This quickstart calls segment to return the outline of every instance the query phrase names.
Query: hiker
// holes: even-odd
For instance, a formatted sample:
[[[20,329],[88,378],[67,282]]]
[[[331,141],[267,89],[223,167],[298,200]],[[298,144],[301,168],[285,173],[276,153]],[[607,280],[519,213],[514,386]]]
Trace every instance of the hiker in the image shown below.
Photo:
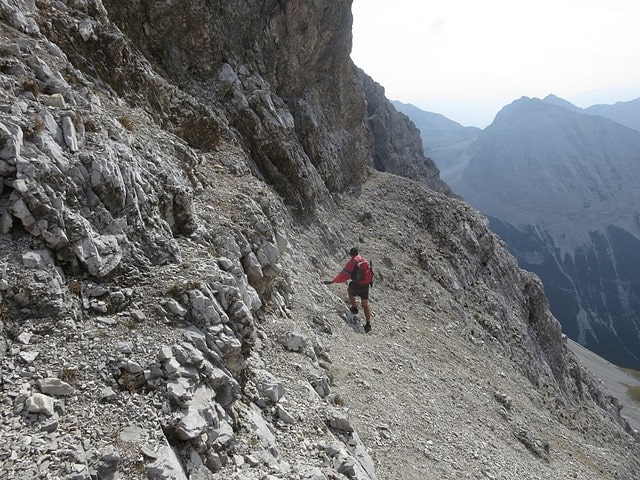
[[[326,284],[339,283],[343,283],[351,280],[348,286],[348,293],[351,313],[357,314],[356,297],[361,297],[361,304],[365,317],[364,331],[368,333],[371,329],[371,313],[368,300],[369,292],[369,288],[373,283],[373,272],[368,261],[364,257],[360,256],[357,247],[352,247],[349,252],[351,258],[345,266],[336,276],[333,280],[323,282]]]

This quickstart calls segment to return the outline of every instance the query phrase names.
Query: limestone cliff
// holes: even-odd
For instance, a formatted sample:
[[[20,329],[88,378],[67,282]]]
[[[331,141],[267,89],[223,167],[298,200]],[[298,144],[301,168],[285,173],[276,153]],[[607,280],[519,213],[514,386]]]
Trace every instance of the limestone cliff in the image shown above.
[[[328,191],[338,191],[354,181],[362,182],[369,155],[369,143],[363,122],[362,86],[354,80],[354,67],[349,59],[351,37],[349,1],[336,2],[227,2],[223,4],[204,2],[103,2],[110,14],[95,21],[83,11],[79,19],[61,12],[52,16],[47,32],[65,48],[71,61],[95,74],[117,93],[151,112],[157,122],[185,140],[190,146],[206,151],[220,149],[221,143],[232,142],[242,144],[252,170],[271,184],[300,212],[311,210],[318,201],[328,201]],[[86,41],[75,26],[80,20],[88,30]]]
[[[413,128],[396,124],[396,117],[350,61],[350,2],[292,1],[242,2],[191,1],[0,0],[0,168],[1,416],[0,474],[3,478],[136,479],[337,479],[494,477],[547,478],[555,474],[577,478],[636,478],[640,470],[637,440],[618,405],[568,351],[558,323],[549,312],[539,279],[520,269],[479,213],[450,195],[426,159],[418,171],[401,171],[419,182],[388,173],[406,157],[423,158]],[[357,244],[372,258],[376,271],[374,331],[363,336],[359,318],[345,309],[343,290],[321,283],[342,268],[345,247]]]
[[[360,69],[359,74],[364,86],[367,103],[367,112],[366,121],[373,135],[373,163],[376,169],[388,172],[422,182],[434,190],[450,195],[454,195],[448,185],[440,178],[438,169],[433,161],[424,155],[420,132],[409,118],[397,110],[385,96],[384,88]]]

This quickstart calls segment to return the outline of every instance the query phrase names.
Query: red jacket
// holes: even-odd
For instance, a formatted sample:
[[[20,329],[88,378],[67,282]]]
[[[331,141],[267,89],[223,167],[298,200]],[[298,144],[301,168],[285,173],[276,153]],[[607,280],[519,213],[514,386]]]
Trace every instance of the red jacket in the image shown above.
[[[358,255],[349,260],[345,266],[336,276],[333,280],[334,283],[343,283],[349,281],[351,278],[351,274],[355,267],[359,262],[366,261],[369,263],[365,258]],[[364,270],[364,275],[362,281],[356,283],[363,285],[367,285],[371,284],[373,278],[373,273],[370,267]]]

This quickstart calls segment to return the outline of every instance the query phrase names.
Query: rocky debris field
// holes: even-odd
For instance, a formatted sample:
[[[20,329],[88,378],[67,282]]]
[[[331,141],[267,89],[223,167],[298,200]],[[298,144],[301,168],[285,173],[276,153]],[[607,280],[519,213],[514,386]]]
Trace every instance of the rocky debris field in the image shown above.
[[[500,342],[479,317],[490,314],[477,299],[513,310],[517,306],[497,303],[502,291],[488,288],[479,279],[451,273],[451,252],[431,243],[438,239],[412,221],[426,200],[435,211],[452,204],[424,188],[389,175],[374,174],[359,195],[342,197],[344,205],[320,228],[302,233],[293,228],[282,258],[292,288],[288,300],[272,302],[254,324],[255,342],[246,361],[224,298],[235,294],[232,260],[212,255],[195,237],[179,241],[185,261],[129,275],[115,283],[81,285],[78,294],[85,310],[81,321],[64,323],[24,323],[11,334],[2,363],[2,474],[8,478],[140,478],[332,479],[526,478],[633,479],[637,473],[637,441],[588,397],[573,402],[547,377],[534,385],[517,359],[516,346]],[[340,269],[347,253],[320,241],[326,235],[342,246],[357,240],[363,254],[372,260],[376,276],[371,299],[374,312],[372,333],[363,333],[361,314],[354,316],[346,310],[346,285],[322,285]],[[460,202],[453,214],[473,229],[478,216]],[[110,312],[113,299],[124,299],[128,306],[117,313]],[[456,289],[456,282],[475,282],[475,291]],[[442,272],[440,277],[425,272],[424,255],[429,254],[429,270]],[[413,208],[401,200],[400,192],[414,199]],[[341,234],[348,224],[352,230],[349,236]],[[239,210],[245,205],[228,203]]]

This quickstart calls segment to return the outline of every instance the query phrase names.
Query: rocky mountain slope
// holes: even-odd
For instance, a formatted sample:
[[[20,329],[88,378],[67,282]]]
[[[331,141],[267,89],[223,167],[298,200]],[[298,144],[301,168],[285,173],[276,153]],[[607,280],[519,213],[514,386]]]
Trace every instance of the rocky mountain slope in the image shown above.
[[[424,154],[420,130],[415,125],[408,117],[397,110],[389,100],[385,97],[384,88],[359,69],[359,73],[364,86],[367,105],[366,122],[373,136],[373,149],[372,156],[373,166],[378,170],[395,174],[421,182],[436,191],[452,195],[450,187],[440,178],[439,171],[434,162]]]
[[[0,368],[0,474],[3,478],[136,479],[360,479],[525,478],[634,479],[640,471],[638,435],[620,413],[620,406],[572,355],[535,276],[520,269],[479,213],[449,193],[425,158],[416,181],[370,168],[388,152],[411,151],[402,144],[384,148],[385,124],[413,138],[411,125],[398,126],[391,114],[379,120],[368,85],[350,61],[350,2],[149,2],[0,0],[0,153],[1,189]],[[355,244],[375,262],[374,331],[364,336],[359,318],[346,311],[344,286],[322,284],[343,266],[345,249]],[[385,170],[403,160],[399,153]]]
[[[425,154],[436,161],[438,167],[442,172],[442,177],[448,179],[455,178],[463,168],[471,154],[471,148],[477,138],[483,130],[473,127],[465,127],[439,114],[424,111],[410,104],[394,101],[393,104],[397,110],[407,115],[420,131]]]
[[[507,243],[523,267],[541,275],[554,313],[569,336],[618,365],[639,369],[640,327],[637,320],[640,307],[637,272],[640,231],[637,220],[638,191],[635,186],[640,175],[638,157],[640,150],[640,136],[638,132],[602,116],[593,115],[551,94],[543,100],[523,98],[504,108],[496,117],[495,121],[468,144],[452,143],[434,154],[445,178],[456,192],[491,218],[492,227]],[[619,111],[613,105],[609,112]]]
[[[640,373],[635,370],[618,367],[572,340],[569,340],[569,346],[584,366],[604,383],[608,392],[617,398],[623,406],[626,417],[633,429],[640,430],[640,403],[638,400],[638,393],[640,390]]]
[[[475,127],[465,127],[458,123],[440,114],[425,111],[418,108],[413,105],[397,101],[391,102],[397,110],[407,115],[420,131],[426,155],[431,156],[438,152],[444,148],[449,148],[454,145],[472,141],[479,135],[482,130]]]

